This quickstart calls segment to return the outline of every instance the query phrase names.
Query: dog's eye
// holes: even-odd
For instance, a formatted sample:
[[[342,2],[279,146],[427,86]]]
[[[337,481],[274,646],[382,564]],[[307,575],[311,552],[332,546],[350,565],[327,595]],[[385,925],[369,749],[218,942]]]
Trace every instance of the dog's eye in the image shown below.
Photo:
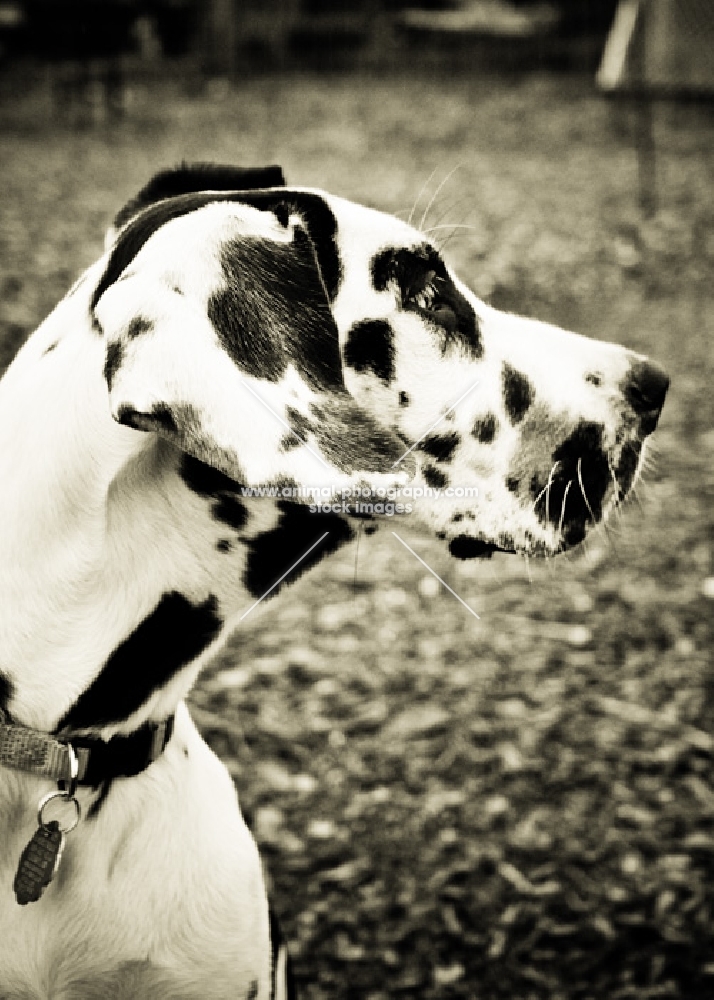
[[[434,271],[428,271],[412,284],[405,297],[405,306],[415,308],[425,311],[432,311],[440,304],[439,278]]]
[[[432,311],[438,300],[438,293],[433,284],[427,286],[413,296],[412,301],[415,306],[425,311]]]
[[[456,317],[453,309],[447,301],[441,290],[441,278],[433,271],[428,273],[417,289],[410,290],[405,304],[409,308],[415,309],[427,314],[429,318],[441,325],[451,328],[456,326]]]

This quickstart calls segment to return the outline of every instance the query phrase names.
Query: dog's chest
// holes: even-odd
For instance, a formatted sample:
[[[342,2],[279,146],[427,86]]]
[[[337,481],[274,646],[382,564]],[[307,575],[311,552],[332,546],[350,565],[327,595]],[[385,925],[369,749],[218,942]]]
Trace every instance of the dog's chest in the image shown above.
[[[0,787],[3,820],[0,877],[0,993],[2,1000],[86,1000],[106,997],[146,1000],[161,998],[217,1000],[252,995],[258,1000],[267,1000],[270,962],[267,906],[257,848],[243,820],[229,775],[198,735],[184,707],[180,705],[173,737],[161,758],[139,777],[114,781],[109,795],[95,816],[89,808],[97,793],[80,788],[83,817],[78,827],[69,834],[57,874],[38,902],[18,906],[11,889],[20,852],[36,827],[34,789],[44,790],[45,783],[14,776]]]

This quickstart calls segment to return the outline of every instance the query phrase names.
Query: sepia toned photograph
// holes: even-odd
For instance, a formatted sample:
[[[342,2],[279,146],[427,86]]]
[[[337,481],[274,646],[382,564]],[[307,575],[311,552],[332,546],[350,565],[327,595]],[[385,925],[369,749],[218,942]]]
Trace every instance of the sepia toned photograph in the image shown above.
[[[0,0],[0,1000],[713,1000],[714,977],[714,5],[708,0]]]

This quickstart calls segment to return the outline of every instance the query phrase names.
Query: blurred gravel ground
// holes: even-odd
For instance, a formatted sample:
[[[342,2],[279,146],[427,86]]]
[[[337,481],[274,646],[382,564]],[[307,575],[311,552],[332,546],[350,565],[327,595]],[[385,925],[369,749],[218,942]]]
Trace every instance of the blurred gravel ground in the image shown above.
[[[714,431],[713,411],[714,121],[710,107],[659,107],[656,116],[660,212],[645,225],[636,212],[636,167],[626,119],[577,78],[325,77],[304,75],[256,79],[192,94],[173,82],[135,90],[126,124],[74,133],[51,123],[42,90],[10,75],[0,79],[0,367],[97,253],[112,213],[158,168],[184,159],[283,164],[291,182],[321,187],[416,219],[445,243],[447,255],[477,292],[502,307],[531,314],[650,353],[667,367],[674,380],[639,501],[578,554],[543,565],[497,556],[491,562],[455,563],[441,547],[400,520],[399,532],[481,616],[477,621],[385,529],[336,555],[252,614],[192,697],[197,720],[236,778],[244,810],[260,842],[305,997],[374,1000],[395,997],[466,1000],[703,1000],[714,996],[714,697],[711,668],[714,568],[711,563]]]

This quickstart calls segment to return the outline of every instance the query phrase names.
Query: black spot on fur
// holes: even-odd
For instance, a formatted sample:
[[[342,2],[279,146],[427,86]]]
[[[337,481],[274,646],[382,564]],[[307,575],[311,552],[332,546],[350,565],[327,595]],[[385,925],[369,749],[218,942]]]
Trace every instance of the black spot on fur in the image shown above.
[[[238,191],[250,189],[279,187],[285,184],[282,168],[275,165],[257,168],[243,168],[227,165],[204,163],[184,164],[178,167],[165,170],[155,175],[142,190],[121,209],[114,219],[114,227],[119,228],[148,206],[164,199],[201,191]]]
[[[272,210],[277,220],[283,228],[287,228],[289,224],[291,213],[290,206],[284,202],[280,202],[274,205]]]
[[[178,430],[172,410],[167,404],[161,403],[157,403],[152,406],[150,413],[150,417],[157,429],[160,428],[170,434],[176,434]]]
[[[286,410],[286,415],[287,421],[293,433],[304,439],[311,433],[312,426],[309,418],[293,407],[287,405]]]
[[[309,418],[305,416],[293,407],[286,406],[286,417],[292,433],[284,435],[280,442],[280,446],[283,451],[288,451],[305,444],[307,439],[311,432],[312,428]]]
[[[118,409],[116,418],[118,423],[139,430],[143,430],[148,429],[142,425],[142,417],[145,419],[146,415],[140,413],[133,407],[128,404],[122,404]]]
[[[581,421],[552,454],[553,463],[557,463],[551,473],[533,475],[530,484],[530,492],[535,501],[533,508],[542,524],[561,525],[564,544],[570,546],[578,544],[585,536],[588,524],[599,521],[602,516],[604,498],[611,480],[608,459],[603,447],[603,426],[593,422]]]
[[[436,249],[427,244],[409,248],[398,247],[381,250],[371,261],[372,282],[376,290],[381,292],[393,285],[398,291],[402,307],[423,317],[440,336],[442,352],[455,345],[466,351],[473,360],[483,356],[483,345],[477,317],[471,305],[456,287]],[[427,299],[428,305],[421,304]]]
[[[485,416],[476,420],[472,429],[472,435],[479,443],[488,444],[494,440],[498,427],[498,421],[494,414],[486,414]]]
[[[156,432],[161,431],[172,436],[178,435],[178,429],[172,409],[167,404],[156,403],[148,413],[138,411],[128,404],[122,404],[119,408],[117,414],[117,422],[121,424],[143,432]]]
[[[456,432],[452,432],[444,435],[432,435],[427,437],[418,445],[418,449],[429,455],[438,461],[445,462],[449,462],[453,455],[461,440],[460,435]]]
[[[297,213],[303,220],[316,254],[322,279],[329,301],[334,301],[340,286],[343,274],[337,239],[337,221],[334,214],[325,200],[317,194],[288,190],[281,192],[262,191],[248,194],[240,199],[259,209],[274,211],[277,205],[282,212],[286,206],[291,213]]]
[[[327,531],[327,536],[304,558],[297,565],[271,594],[277,593],[284,584],[293,581],[327,554],[335,551],[353,536],[352,528],[344,518],[335,514],[311,514],[307,505],[278,501],[277,506],[280,513],[277,526],[247,541],[248,554],[244,576],[244,582],[249,592],[256,597],[262,596]]]
[[[108,779],[99,785],[99,793],[92,803],[87,811],[86,817],[89,820],[95,819],[99,814],[108,797],[112,787],[112,780]]]
[[[533,474],[530,479],[529,486],[529,490],[531,497],[535,500],[542,492],[546,488],[548,481],[548,475],[541,479],[538,474]],[[551,478],[551,489],[552,487],[552,476]]]
[[[449,481],[446,475],[444,475],[440,470],[428,465],[423,468],[423,477],[426,483],[432,488],[439,489],[446,487]]]
[[[451,555],[462,560],[474,558],[488,558],[497,550],[497,546],[469,536],[461,535],[453,539],[449,544],[449,550]]]
[[[278,381],[291,361],[312,388],[338,388],[343,386],[337,329],[325,295],[312,245],[304,230],[296,229],[292,243],[287,246],[262,239],[241,238],[226,242],[221,251],[221,262],[226,285],[212,294],[208,302],[208,316],[224,349],[238,366],[253,377]]]
[[[565,471],[560,475],[575,472],[576,483],[580,486],[580,478],[587,498],[587,505],[584,496],[582,503],[591,509],[597,519],[601,516],[603,498],[611,479],[607,456],[603,448],[603,426],[593,422],[581,421],[570,435],[553,453],[553,460],[561,463]],[[578,477],[578,462],[580,466],[580,476]]]
[[[601,373],[597,372],[590,372],[585,375],[585,382],[592,385],[596,387],[600,387],[602,385],[603,377]]]
[[[350,473],[355,471],[374,472],[392,472],[398,462],[400,471],[411,473],[415,466],[414,458],[406,452],[403,441],[375,421],[365,410],[361,409],[345,391],[341,394],[336,393],[322,403],[312,403],[310,408],[315,418],[310,429],[319,450],[324,457],[341,471]]]
[[[395,354],[393,341],[394,337],[392,327],[385,320],[367,320],[355,324],[349,331],[344,350],[344,363],[358,372],[371,371],[387,385],[394,379],[394,368]]]
[[[509,491],[514,494],[518,493],[520,486],[520,480],[515,477],[508,477],[506,480],[506,486]]]
[[[183,454],[179,471],[182,479],[191,490],[201,496],[212,499],[210,510],[213,518],[240,532],[245,526],[249,519],[248,509],[239,496],[241,487],[222,472],[188,454]]]
[[[402,407],[406,407],[410,405],[410,398],[407,392],[403,391],[399,391],[399,405]]]
[[[220,539],[216,544],[216,550],[222,553],[229,553],[232,547],[230,540],[226,539]]]
[[[114,377],[122,365],[124,354],[124,347],[120,341],[113,341],[107,345],[103,374],[109,390],[112,388]]]
[[[58,341],[54,341],[43,351],[43,356],[49,355],[48,354],[55,350],[58,345]]]
[[[280,441],[279,445],[280,451],[284,453],[295,449],[301,446],[303,443],[294,433],[290,433],[283,436]]]
[[[614,470],[619,490],[617,500],[622,499],[628,492],[634,481],[639,461],[641,446],[639,443],[629,442],[623,445],[619,459]]]
[[[154,326],[153,321],[141,316],[134,316],[130,322],[126,331],[126,336],[129,341],[153,330]]]
[[[522,420],[535,398],[535,393],[532,385],[527,377],[507,363],[504,363],[502,373],[504,403],[507,415],[513,424],[517,424]]]
[[[222,625],[216,597],[211,595],[201,604],[192,604],[183,594],[173,591],[163,595],[155,608],[113,652],[95,679],[67,712],[58,726],[58,730],[77,730],[121,721],[137,710],[152,694],[204,651],[217,636]]]
[[[7,712],[9,704],[13,694],[13,686],[10,680],[5,674],[0,671],[0,712]]]

